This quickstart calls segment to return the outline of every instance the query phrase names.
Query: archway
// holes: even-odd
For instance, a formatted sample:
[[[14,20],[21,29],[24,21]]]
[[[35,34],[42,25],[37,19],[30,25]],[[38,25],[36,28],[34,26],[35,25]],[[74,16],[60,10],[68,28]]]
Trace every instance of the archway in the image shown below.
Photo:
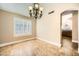
[[[60,25],[61,35],[61,47],[67,50],[66,52],[69,53],[67,52],[69,48],[69,50],[73,49],[73,50],[78,52],[78,10],[64,10],[66,11],[62,12],[60,18],[61,16],[61,23],[60,21],[61,27]]]

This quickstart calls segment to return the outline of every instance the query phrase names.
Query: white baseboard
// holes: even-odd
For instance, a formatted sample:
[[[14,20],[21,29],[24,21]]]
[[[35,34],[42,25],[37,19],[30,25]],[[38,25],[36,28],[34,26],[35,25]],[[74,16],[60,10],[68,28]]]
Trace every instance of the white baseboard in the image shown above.
[[[79,52],[79,47],[78,49],[78,54]]]
[[[13,44],[19,43],[25,41],[32,40],[30,39],[35,39],[35,36],[34,38],[30,38],[22,40],[15,41],[7,43],[0,44],[0,47],[2,47]]]
[[[75,40],[74,40],[71,41],[77,43],[79,42]]]
[[[33,39],[38,39],[46,42],[50,44],[52,44],[58,47],[61,47],[61,44],[57,44],[53,42],[52,42],[39,38],[35,37],[37,38],[33,37],[35,38],[30,38],[22,40],[20,40],[12,42],[1,44],[0,43],[0,47],[2,47],[13,44],[19,43],[25,41],[27,41]]]
[[[48,43],[56,46],[60,48],[61,46],[61,44],[57,44],[53,42],[48,41],[40,38],[35,38],[43,41],[44,41]]]

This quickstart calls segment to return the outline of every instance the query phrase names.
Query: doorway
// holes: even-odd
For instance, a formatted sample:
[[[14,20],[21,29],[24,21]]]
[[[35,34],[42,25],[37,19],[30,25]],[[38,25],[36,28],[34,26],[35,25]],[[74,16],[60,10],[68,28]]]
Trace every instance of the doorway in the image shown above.
[[[61,47],[64,49],[65,55],[69,55],[70,54],[74,51],[77,52],[78,50],[78,22],[77,24],[78,20],[78,10],[68,10],[61,13]],[[73,50],[73,51],[72,52],[72,50]]]

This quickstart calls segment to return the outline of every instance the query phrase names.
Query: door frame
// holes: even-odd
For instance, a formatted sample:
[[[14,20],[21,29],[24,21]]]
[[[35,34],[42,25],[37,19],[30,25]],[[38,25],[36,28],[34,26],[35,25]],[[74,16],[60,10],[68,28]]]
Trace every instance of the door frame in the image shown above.
[[[61,46],[62,47],[63,46],[62,37],[62,15],[65,15],[71,13],[78,12],[78,10],[67,10],[63,11],[60,15],[60,36],[61,42],[60,40]],[[72,31],[72,33],[73,33],[73,32]]]

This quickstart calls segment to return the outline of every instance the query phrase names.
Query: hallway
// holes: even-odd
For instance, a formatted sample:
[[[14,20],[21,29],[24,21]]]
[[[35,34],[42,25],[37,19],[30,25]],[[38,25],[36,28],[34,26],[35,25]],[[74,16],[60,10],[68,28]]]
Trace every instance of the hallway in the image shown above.
[[[62,48],[58,48],[58,47],[50,44],[43,41],[42,41],[35,39],[34,40],[23,42],[16,44],[4,47],[0,48],[0,55],[5,56],[57,56],[61,55],[59,56],[69,55],[73,56],[74,55],[79,55],[79,54],[76,53],[75,50],[71,49],[66,49],[68,50],[64,49],[66,46]]]

